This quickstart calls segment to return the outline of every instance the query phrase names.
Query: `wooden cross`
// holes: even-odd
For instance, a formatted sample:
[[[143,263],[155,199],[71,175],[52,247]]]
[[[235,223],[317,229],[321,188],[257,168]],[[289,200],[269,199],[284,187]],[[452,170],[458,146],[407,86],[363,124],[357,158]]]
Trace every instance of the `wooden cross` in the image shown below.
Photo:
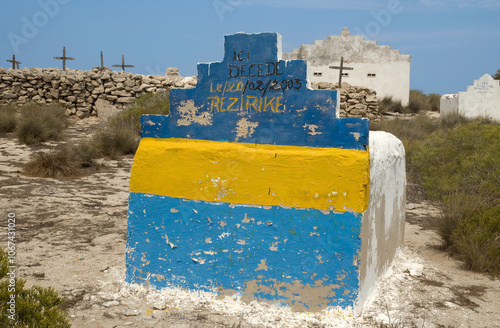
[[[125,70],[125,67],[136,67],[133,65],[125,65],[124,56],[123,54],[122,56],[122,64],[120,65],[112,65],[112,67],[120,67],[122,68],[122,72],[126,71]]]
[[[64,46],[63,49],[63,56],[61,57],[52,57],[55,59],[64,61],[63,62],[63,70],[65,70],[66,66],[66,60],[75,60],[75,58],[70,57],[66,57],[66,50]]]
[[[11,62],[12,64],[12,68],[15,69],[16,69],[16,65],[17,65],[17,69],[19,69],[19,65],[22,63],[18,61],[17,62],[14,54],[13,54],[12,60],[7,60],[7,62]]]
[[[334,69],[339,69],[340,71],[339,75],[339,79],[338,88],[341,89],[342,78],[343,70],[353,70],[353,68],[351,67],[347,67],[343,66],[343,57],[341,57],[341,59],[340,66],[329,66],[329,68]]]
[[[101,50],[100,54],[101,62],[101,69],[103,70],[104,69],[103,58],[103,53]]]

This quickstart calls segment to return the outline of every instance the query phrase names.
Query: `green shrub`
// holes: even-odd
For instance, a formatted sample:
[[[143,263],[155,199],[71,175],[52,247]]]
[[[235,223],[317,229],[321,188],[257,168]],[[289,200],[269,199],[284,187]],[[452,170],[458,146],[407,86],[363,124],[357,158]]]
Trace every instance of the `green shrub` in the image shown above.
[[[165,92],[149,93],[138,98],[125,110],[111,119],[109,126],[96,132],[92,137],[86,140],[82,141],[78,147],[78,152],[81,158],[84,163],[91,163],[94,159],[106,156],[113,158],[128,154],[134,154],[139,144],[140,138],[140,119],[141,115],[148,114],[169,115],[169,91]]]
[[[404,109],[404,113],[419,113],[423,111],[434,111],[438,112],[440,107],[440,101],[441,95],[433,93],[429,95],[425,95],[422,91],[418,90],[410,90],[409,101],[408,105]]]
[[[443,215],[436,223],[437,230],[443,240],[444,247],[464,261],[470,269],[500,274],[500,214],[499,210],[500,202],[500,164],[498,160],[498,150],[500,146],[500,126],[479,122],[458,124],[454,129],[437,131],[418,143],[407,163],[411,178],[418,182],[424,187],[429,198],[443,201]]]
[[[395,100],[390,96],[385,96],[382,100],[378,102],[379,108],[379,112],[381,113],[392,112],[403,113],[404,109],[401,103],[401,101]]]
[[[95,162],[95,159],[99,158],[103,156],[99,150],[93,145],[92,141],[92,137],[85,139],[81,140],[76,149],[76,151],[83,167],[87,167],[94,166]]]
[[[473,121],[457,113],[449,113],[441,116],[441,123],[444,128],[448,129],[452,129],[458,126],[459,125],[472,122]]]
[[[418,113],[427,109],[427,97],[422,91],[418,90],[410,90],[409,102],[406,108],[405,107],[405,112],[410,113]]]
[[[34,286],[30,288],[25,288],[25,280],[16,278],[15,283],[11,284],[8,267],[8,256],[4,250],[0,248],[0,312],[1,310],[0,323],[0,327],[16,327],[29,328],[33,327],[48,328],[62,328],[71,327],[67,319],[67,314],[58,307],[63,301],[52,287],[46,288],[38,286]],[[7,302],[11,300],[11,295],[15,295],[15,315],[9,312],[10,306]]]
[[[464,219],[453,232],[451,237],[453,246],[458,254],[459,258],[463,260],[467,265],[472,270],[496,274],[500,274],[500,205],[483,210],[475,211],[472,215]]]
[[[406,144],[410,140],[414,141],[418,140],[422,140],[432,133],[440,129],[440,125],[439,121],[424,115],[420,115],[410,119],[402,118],[397,118],[390,120],[375,121],[370,123],[370,130],[377,131],[385,131],[393,134],[400,139]]]
[[[16,107],[14,106],[1,106],[0,109],[0,133],[12,132],[15,130],[16,124]]]
[[[435,112],[439,112],[440,110],[440,105],[441,95],[433,93],[432,93],[428,95],[428,99],[427,103],[428,105],[428,109]]]
[[[82,144],[80,147],[87,148],[87,153],[92,156],[98,155],[99,157],[106,156],[113,158],[128,154],[134,154],[137,149],[140,139],[139,135],[132,128],[125,126],[113,126],[96,132],[89,141],[91,145]]]
[[[66,126],[67,118],[64,108],[59,105],[45,105],[31,104],[32,103],[24,105],[21,109],[21,114],[16,129],[16,133],[20,142],[30,145],[39,143],[50,140],[61,140],[63,135],[63,131]]]
[[[428,198],[443,202],[443,215],[435,221],[435,227],[442,238],[444,247],[466,263],[470,269],[500,274],[500,227],[500,214],[498,209],[500,202],[500,166],[497,153],[500,146],[500,126],[484,119],[473,121],[458,115],[449,115],[438,120],[424,116],[408,119],[400,119],[372,122],[370,130],[383,130],[395,135],[403,141],[406,149],[406,164],[408,180],[423,186]]]
[[[442,199],[443,203],[443,210],[442,215],[439,219],[435,221],[435,227],[443,240],[443,245],[445,249],[450,250],[453,254],[454,250],[453,245],[454,245],[452,236],[455,231],[462,222],[483,206],[481,196],[469,195],[459,191],[457,191],[447,196]]]
[[[491,204],[495,199],[500,199],[500,164],[498,160],[498,149],[500,149],[500,126],[477,123],[472,123],[459,126],[451,130],[435,132],[422,142],[418,152],[411,162],[420,173],[420,182],[427,191],[427,195],[434,199],[443,199],[459,190],[468,195],[481,195],[487,198],[487,203]]]
[[[111,120],[110,125],[112,127],[123,127],[130,128],[138,134],[136,135],[140,135],[140,119],[141,115],[148,114],[168,115],[170,111],[169,98],[169,91],[167,90],[166,92],[148,93],[136,99],[128,108]]]
[[[66,148],[61,149],[49,152],[39,152],[34,154],[29,162],[24,165],[23,172],[25,175],[34,177],[51,178],[68,178],[81,176],[81,164],[78,157],[73,151]]]

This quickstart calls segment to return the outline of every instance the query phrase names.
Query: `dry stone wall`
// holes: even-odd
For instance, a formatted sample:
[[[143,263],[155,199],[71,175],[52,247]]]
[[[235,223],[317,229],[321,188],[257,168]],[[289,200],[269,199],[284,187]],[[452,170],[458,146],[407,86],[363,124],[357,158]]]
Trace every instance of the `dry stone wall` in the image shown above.
[[[340,109],[340,117],[355,117],[359,118],[364,117],[371,119],[379,117],[380,115],[376,91],[365,87],[357,86],[352,86],[347,83],[343,83],[341,88]],[[332,90],[337,89],[335,84],[324,82],[317,83],[312,83],[312,89],[330,89]]]
[[[144,75],[122,72],[112,71],[108,69],[95,68],[90,71],[70,70],[31,68],[26,68],[19,70],[0,68],[0,104],[13,104],[22,105],[30,101],[42,104],[58,103],[67,108],[68,114],[83,118],[93,115],[98,115],[98,107],[107,105],[119,109],[123,108],[143,94],[149,92],[160,92],[172,87],[181,88],[190,88],[196,85],[196,77],[181,77],[176,68],[168,68],[165,76]]]
[[[104,116],[108,113],[123,109],[135,99],[145,93],[153,92],[161,92],[171,88],[194,88],[197,82],[196,77],[181,77],[177,68],[168,68],[164,76],[144,75],[113,71],[109,69],[94,68],[90,71],[72,70],[62,70],[55,68],[25,68],[21,70],[5,69],[0,67],[0,104],[11,104],[22,105],[28,102],[36,102],[42,104],[59,103],[67,109],[68,115],[75,115],[80,118],[92,116]],[[375,118],[380,115],[375,91],[364,87],[351,86],[344,82],[341,90],[340,109],[340,117],[358,117]],[[337,89],[334,84],[324,82],[312,83],[312,89]]]

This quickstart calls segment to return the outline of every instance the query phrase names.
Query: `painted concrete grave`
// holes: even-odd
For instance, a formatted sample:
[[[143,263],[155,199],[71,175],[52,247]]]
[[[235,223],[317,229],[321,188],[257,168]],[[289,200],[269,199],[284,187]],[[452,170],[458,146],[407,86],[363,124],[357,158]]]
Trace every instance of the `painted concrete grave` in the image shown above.
[[[404,217],[404,150],[399,140],[389,135],[380,135],[372,146],[382,151],[378,157],[372,156],[369,146],[367,119],[338,118],[338,94],[332,90],[313,90],[308,87],[307,64],[304,60],[281,61],[281,36],[275,33],[226,35],[223,61],[198,65],[198,84],[194,89],[172,89],[170,96],[171,114],[167,116],[146,115],[141,118],[142,139],[134,160],[131,176],[127,243],[127,282],[148,284],[156,288],[175,287],[216,292],[225,295],[239,294],[244,300],[259,300],[286,304],[297,310],[318,311],[328,306],[361,307],[402,244],[402,221]],[[383,227],[375,227],[376,215],[384,217],[379,220]],[[376,181],[380,185],[370,189],[370,181]],[[376,191],[376,203],[372,201],[372,190]],[[381,168],[372,178],[373,167]],[[381,253],[372,248],[385,247]]]
[[[473,85],[467,87],[467,92],[460,92],[457,94],[446,94],[441,97],[440,108],[440,112],[442,116],[450,114],[459,114],[468,118],[473,118],[486,117],[500,122],[500,81],[494,80],[492,76],[488,74],[484,74],[479,80],[474,80]]]

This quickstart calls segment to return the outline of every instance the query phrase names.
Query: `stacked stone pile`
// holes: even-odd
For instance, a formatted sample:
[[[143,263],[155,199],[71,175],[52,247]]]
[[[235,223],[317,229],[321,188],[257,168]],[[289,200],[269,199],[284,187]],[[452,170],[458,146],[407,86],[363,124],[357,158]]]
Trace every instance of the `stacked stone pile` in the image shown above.
[[[20,105],[30,102],[36,102],[42,104],[58,103],[67,108],[69,115],[75,115],[81,119],[93,115],[97,115],[99,104],[110,105],[118,109],[122,109],[136,98],[147,92],[159,92],[173,87],[180,88],[190,88],[196,85],[196,77],[181,77],[176,68],[168,68],[165,76],[144,75],[112,71],[108,69],[95,68],[91,71],[50,69],[32,68],[26,68],[18,70],[0,68],[0,104],[15,104]]]
[[[378,103],[376,95],[376,91],[365,87],[357,86],[352,86],[346,83],[342,83],[340,103],[340,117],[365,117],[371,119],[376,118],[380,116]],[[323,82],[318,83],[312,83],[312,89],[337,89],[337,86],[331,83]]]

